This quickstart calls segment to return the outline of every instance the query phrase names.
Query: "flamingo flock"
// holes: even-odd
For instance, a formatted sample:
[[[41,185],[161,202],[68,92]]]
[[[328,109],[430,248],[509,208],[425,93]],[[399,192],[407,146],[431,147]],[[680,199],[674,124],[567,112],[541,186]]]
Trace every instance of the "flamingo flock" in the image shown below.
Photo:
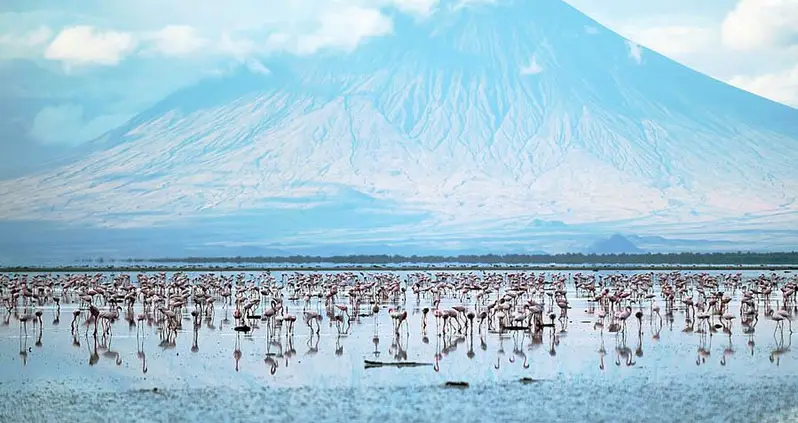
[[[101,355],[121,366],[123,354],[112,349],[113,333],[124,320],[132,331],[135,326],[141,371],[148,372],[143,339],[153,330],[160,338],[159,346],[165,350],[175,348],[177,339],[190,329],[193,333],[191,352],[199,351],[198,333],[201,328],[235,332],[234,358],[236,371],[242,356],[240,338],[262,333],[268,349],[264,361],[272,375],[295,354],[294,337],[307,335],[308,356],[318,353],[321,334],[335,337],[334,354],[344,355],[344,340],[364,326],[371,326],[375,360],[380,357],[380,320],[391,319],[391,358],[381,364],[408,363],[407,345],[412,335],[427,344],[433,335],[437,349],[430,366],[438,372],[441,362],[463,342],[468,342],[467,358],[475,357],[475,338],[484,352],[489,338],[499,340],[497,368],[501,367],[504,339],[513,338],[513,353],[507,361],[529,367],[526,351],[542,344],[547,336],[549,355],[555,358],[558,346],[574,321],[588,326],[599,341],[600,370],[605,368],[604,332],[615,337],[616,365],[633,366],[642,353],[643,332],[649,331],[653,340],[659,340],[664,326],[673,331],[677,317],[684,322],[681,333],[698,335],[696,365],[704,365],[711,356],[713,336],[727,337],[720,364],[725,366],[734,352],[732,333],[744,334],[753,355],[757,325],[772,328],[776,346],[767,358],[776,365],[789,350],[792,331],[791,321],[797,310],[798,279],[782,273],[745,277],[740,273],[637,272],[602,275],[597,273],[471,272],[315,272],[228,274],[205,273],[73,274],[0,274],[0,304],[5,308],[4,327],[13,316],[19,323],[20,355],[27,363],[28,325],[32,326],[40,347],[44,330],[43,312],[53,312],[52,326],[58,326],[62,306],[71,308],[72,345],[79,348],[83,340],[89,349],[89,365],[97,364]],[[636,334],[638,346],[634,351],[625,344],[629,333]],[[589,320],[579,321],[568,313],[575,308]]]

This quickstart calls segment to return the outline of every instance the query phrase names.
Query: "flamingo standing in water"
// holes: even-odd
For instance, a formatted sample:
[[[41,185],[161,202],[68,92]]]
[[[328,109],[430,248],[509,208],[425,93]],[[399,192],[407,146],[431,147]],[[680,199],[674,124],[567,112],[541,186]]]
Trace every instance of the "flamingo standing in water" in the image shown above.
[[[283,314],[282,319],[283,321],[287,322],[288,327],[287,328],[287,335],[293,335],[293,327],[296,320],[297,319],[295,315],[291,314]]]
[[[72,332],[74,333],[76,328],[77,320],[79,319],[81,312],[79,309],[77,309],[73,311],[73,319],[71,323]]]
[[[94,319],[94,335],[96,338],[97,332],[97,328],[100,311],[96,306],[92,305],[90,305],[89,312],[90,312],[90,316]]]
[[[375,303],[372,307],[372,314],[374,317],[374,330],[375,336],[378,332],[379,324],[378,314],[380,310],[380,309],[379,305]]]
[[[774,316],[778,315],[782,318],[780,321],[780,323],[783,329],[783,321],[787,320],[790,333],[792,333],[791,322],[791,316],[790,316],[788,311],[784,309],[780,309],[774,312]]]
[[[639,335],[642,334],[642,318],[643,314],[641,310],[639,310],[635,312],[635,316],[638,322],[638,329],[639,327],[638,333]]]
[[[314,333],[312,324],[314,320],[316,323],[316,328],[315,332],[317,335],[320,331],[320,327],[319,320],[321,320],[321,314],[317,312],[313,311],[304,311],[304,318],[306,323],[310,329],[312,335],[313,331]]]
[[[143,322],[146,318],[147,317],[143,314],[138,314],[136,318],[137,322],[137,336],[138,336],[140,331],[143,332],[142,330],[144,326],[144,322]]]
[[[24,333],[27,338],[27,323],[30,319],[31,321],[31,316],[26,314],[24,314],[19,316],[20,328],[21,329],[24,328]],[[21,336],[22,329],[21,331],[20,329],[20,336]]]
[[[336,304],[335,307],[344,314],[346,318],[346,323],[345,321],[346,328],[345,332],[347,332],[350,326],[350,316],[348,312],[348,308],[347,305],[342,305]]]
[[[628,318],[631,314],[632,310],[630,306],[626,306],[626,308],[617,315],[617,317],[622,323],[622,329],[625,334],[626,328],[626,322]]]

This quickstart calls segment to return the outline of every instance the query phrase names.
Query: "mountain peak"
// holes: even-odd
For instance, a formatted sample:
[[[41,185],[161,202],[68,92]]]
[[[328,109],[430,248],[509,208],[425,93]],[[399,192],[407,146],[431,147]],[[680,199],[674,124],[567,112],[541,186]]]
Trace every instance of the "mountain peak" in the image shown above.
[[[629,254],[640,253],[643,251],[621,234],[615,234],[606,239],[599,240],[592,244],[588,250],[588,253],[595,254]]]
[[[105,137],[92,154],[76,163],[10,181],[0,181],[0,214],[8,219],[77,223],[121,232],[146,228],[181,228],[191,246],[202,240],[309,245],[347,241],[361,245],[417,239],[417,244],[466,249],[478,245],[521,245],[534,238],[543,250],[573,249],[582,239],[610,232],[637,233],[643,230],[681,239],[707,238],[738,243],[798,243],[791,229],[798,224],[798,182],[793,173],[798,156],[798,112],[716,81],[648,50],[633,50],[624,38],[601,27],[560,0],[504,1],[494,4],[445,2],[431,18],[403,22],[394,35],[374,39],[348,54],[268,58],[243,72],[212,78],[174,94]],[[746,231],[753,224],[773,237],[765,240]],[[608,242],[630,248],[628,239],[615,237]],[[29,242],[51,242],[45,233]]]

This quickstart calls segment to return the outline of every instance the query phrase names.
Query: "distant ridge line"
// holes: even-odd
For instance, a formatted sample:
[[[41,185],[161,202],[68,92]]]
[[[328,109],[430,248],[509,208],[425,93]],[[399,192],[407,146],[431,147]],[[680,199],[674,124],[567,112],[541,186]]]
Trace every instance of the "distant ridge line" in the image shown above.
[[[131,259],[120,260],[99,258],[79,261],[83,265],[78,264],[59,266],[0,266],[0,272],[26,272],[141,271],[294,271],[317,270],[353,271],[374,270],[418,270],[437,269],[460,270],[774,270],[798,270],[798,252],[782,252],[764,253],[744,252],[728,253],[653,253],[631,254],[588,254],[576,253],[549,255],[498,254],[445,256],[437,255],[414,256],[391,255],[371,255],[313,256],[306,255],[249,257],[197,257],[175,258]]]
[[[601,265],[597,266],[525,265],[433,265],[409,265],[405,266],[385,265],[300,266],[194,266],[108,266],[96,267],[92,266],[34,267],[10,267],[0,268],[0,273],[85,273],[126,272],[130,273],[147,272],[347,272],[358,272],[427,271],[589,271],[593,272],[604,271],[637,271],[635,272],[692,271],[798,271],[798,265],[704,265]]]
[[[284,256],[224,257],[194,257],[172,258],[131,259],[126,261],[132,263],[240,263],[292,263],[377,264],[418,263],[428,264],[447,263],[486,264],[556,264],[567,265],[634,264],[657,265],[669,264],[692,265],[701,264],[724,265],[787,265],[798,265],[798,251],[761,253],[751,252],[679,253],[610,253],[606,254],[592,253],[534,254],[465,254],[445,256],[441,255],[409,255],[371,254],[323,256],[299,255]]]

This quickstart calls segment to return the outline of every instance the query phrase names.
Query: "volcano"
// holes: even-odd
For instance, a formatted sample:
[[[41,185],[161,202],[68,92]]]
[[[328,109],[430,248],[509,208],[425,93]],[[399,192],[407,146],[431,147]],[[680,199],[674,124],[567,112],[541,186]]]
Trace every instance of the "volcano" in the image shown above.
[[[348,53],[324,52],[308,56],[280,54],[261,59],[262,66],[248,66],[179,91],[92,144],[92,153],[72,163],[0,183],[0,217],[22,240],[40,246],[64,245],[164,256],[192,249],[261,246],[295,252],[324,245],[411,245],[421,253],[444,248],[458,250],[567,251],[617,232],[646,235],[733,242],[745,249],[784,248],[797,245],[798,145],[798,110],[750,94],[690,69],[622,37],[559,0],[511,0],[489,3],[443,4],[426,20],[395,13],[391,35],[373,38]]]

